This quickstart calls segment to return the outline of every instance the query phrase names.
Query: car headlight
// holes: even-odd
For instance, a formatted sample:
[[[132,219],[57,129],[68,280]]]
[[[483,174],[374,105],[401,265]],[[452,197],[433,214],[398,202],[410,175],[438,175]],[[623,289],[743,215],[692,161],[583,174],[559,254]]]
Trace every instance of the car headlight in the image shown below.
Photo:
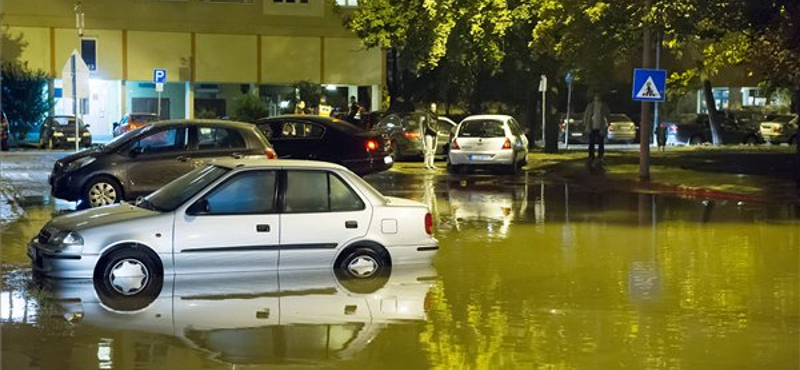
[[[62,232],[57,235],[53,238],[51,240],[48,244],[54,245],[58,246],[62,248],[76,246],[82,246],[84,242],[83,238],[78,232],[74,231],[68,231],[66,232]]]
[[[52,136],[57,137],[63,137],[64,135],[64,133],[62,132],[53,132]]]
[[[86,131],[82,133],[82,136],[87,137],[87,136],[91,136],[91,133],[88,131]]]
[[[82,157],[68,164],[65,169],[65,172],[70,172],[79,169],[88,165],[96,160],[96,158],[92,156],[85,156],[87,157]]]

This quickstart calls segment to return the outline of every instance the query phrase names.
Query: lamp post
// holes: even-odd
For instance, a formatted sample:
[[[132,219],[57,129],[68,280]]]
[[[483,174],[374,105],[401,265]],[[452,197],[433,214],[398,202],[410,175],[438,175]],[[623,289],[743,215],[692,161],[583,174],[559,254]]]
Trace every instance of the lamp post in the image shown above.
[[[76,64],[74,53],[71,59],[71,70],[73,107],[73,112],[75,116],[75,152],[79,151],[81,135],[79,122],[81,121],[81,116],[79,113],[79,109],[77,89]],[[84,13],[82,9],[82,2],[77,2],[74,7],[76,26],[80,42],[83,36],[84,22]],[[78,53],[81,53],[80,49]]]

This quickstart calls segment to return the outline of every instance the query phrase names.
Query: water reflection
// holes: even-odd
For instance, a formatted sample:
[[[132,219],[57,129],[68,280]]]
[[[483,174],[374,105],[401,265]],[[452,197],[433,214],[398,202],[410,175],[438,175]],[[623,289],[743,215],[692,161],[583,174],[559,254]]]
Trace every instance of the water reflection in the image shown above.
[[[397,267],[389,275],[367,281],[340,280],[329,270],[271,273],[180,275],[165,278],[160,293],[149,297],[108,297],[90,280],[58,280],[37,278],[38,290],[27,292],[6,291],[1,295],[18,297],[9,307],[4,306],[3,325],[62,327],[67,336],[53,339],[63,346],[73,346],[69,360],[74,369],[96,360],[94,367],[109,368],[157,367],[175,365],[181,368],[208,361],[227,366],[282,363],[295,364],[317,364],[351,359],[368,346],[383,329],[392,323],[425,321],[430,303],[429,289],[436,283],[436,271],[430,266]],[[14,338],[13,331],[5,347],[32,350],[25,335]],[[84,354],[70,338],[75,336],[95,342],[96,350]],[[44,318],[45,322],[27,319],[33,317]],[[186,350],[193,354],[186,358]]]

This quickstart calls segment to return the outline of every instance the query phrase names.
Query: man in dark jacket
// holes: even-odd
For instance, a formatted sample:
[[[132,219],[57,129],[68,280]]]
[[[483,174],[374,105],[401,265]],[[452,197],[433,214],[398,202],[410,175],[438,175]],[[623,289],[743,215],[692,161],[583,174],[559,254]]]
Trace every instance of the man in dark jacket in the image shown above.
[[[427,169],[433,170],[437,169],[434,164],[434,160],[437,143],[437,132],[438,120],[437,107],[435,103],[431,103],[422,123],[422,129],[424,149],[424,162]]]
[[[584,112],[583,118],[583,122],[585,129],[585,133],[589,136],[588,157],[587,166],[591,167],[595,165],[602,166],[604,153],[604,141],[606,136],[609,123],[610,112],[608,107],[603,100],[599,93],[595,93],[592,101],[587,106]],[[595,145],[598,146],[597,161],[595,164]]]

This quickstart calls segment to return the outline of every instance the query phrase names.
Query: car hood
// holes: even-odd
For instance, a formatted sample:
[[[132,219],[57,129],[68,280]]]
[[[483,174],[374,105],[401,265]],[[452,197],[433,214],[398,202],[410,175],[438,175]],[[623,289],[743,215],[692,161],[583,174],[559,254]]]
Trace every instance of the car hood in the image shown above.
[[[64,164],[70,163],[76,160],[81,158],[90,156],[94,156],[102,152],[105,149],[101,146],[94,146],[88,148],[69,155],[62,158],[57,161],[58,162]]]
[[[49,223],[49,227],[53,227],[62,230],[77,231],[120,222],[159,215],[161,213],[134,206],[129,203],[122,203],[113,205],[85,210],[67,214],[55,218]]]

